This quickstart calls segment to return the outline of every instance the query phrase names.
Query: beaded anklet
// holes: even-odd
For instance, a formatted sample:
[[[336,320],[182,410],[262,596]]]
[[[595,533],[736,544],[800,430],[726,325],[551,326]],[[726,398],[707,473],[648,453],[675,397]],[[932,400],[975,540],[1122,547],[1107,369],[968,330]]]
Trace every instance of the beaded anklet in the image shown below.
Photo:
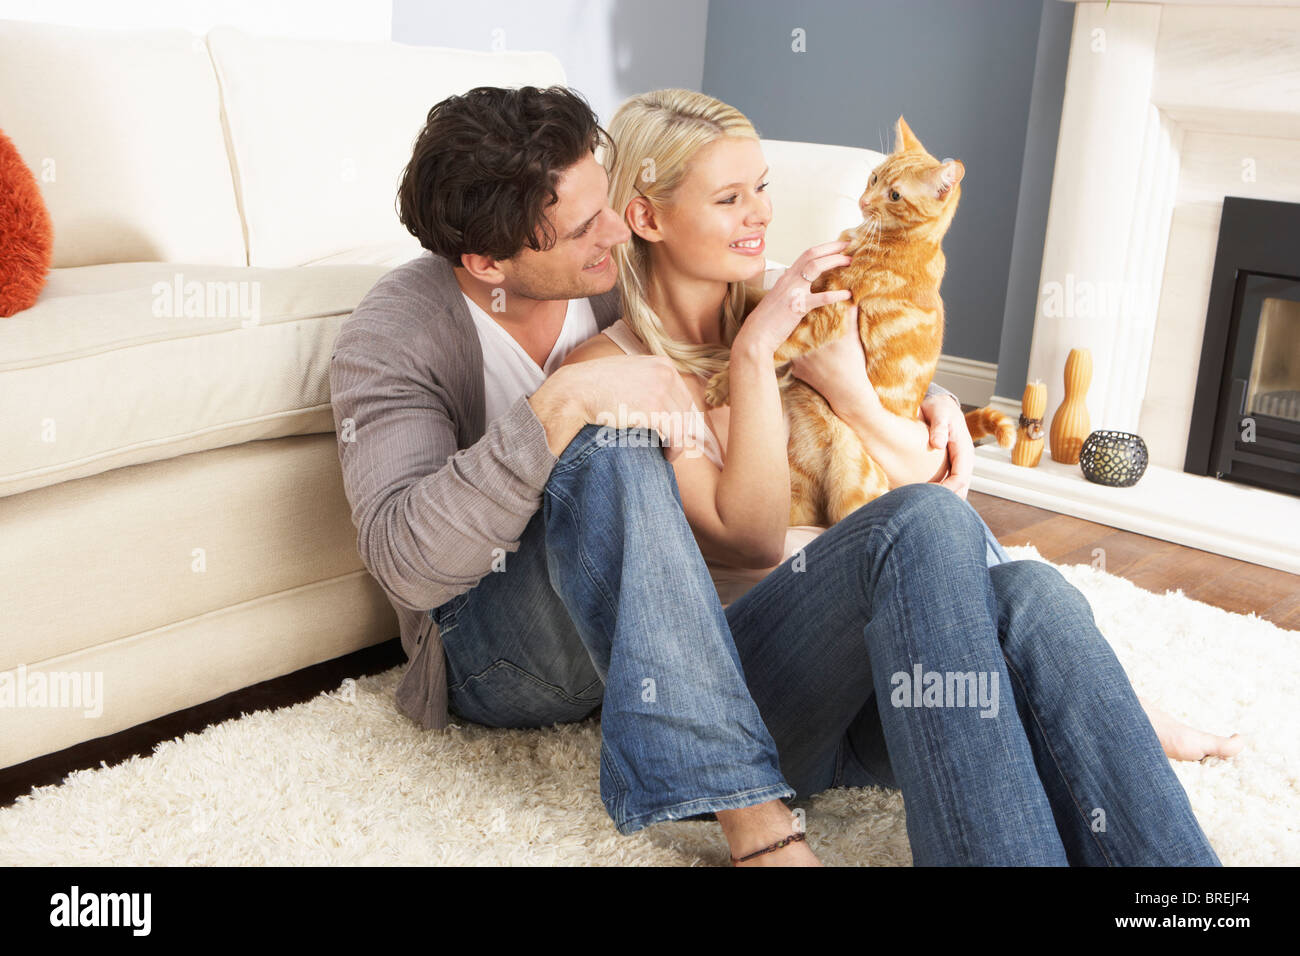
[[[731,857],[733,864],[747,861],[755,857],[778,850],[793,843],[805,840],[807,836],[805,832],[800,831],[771,845],[741,857]]]

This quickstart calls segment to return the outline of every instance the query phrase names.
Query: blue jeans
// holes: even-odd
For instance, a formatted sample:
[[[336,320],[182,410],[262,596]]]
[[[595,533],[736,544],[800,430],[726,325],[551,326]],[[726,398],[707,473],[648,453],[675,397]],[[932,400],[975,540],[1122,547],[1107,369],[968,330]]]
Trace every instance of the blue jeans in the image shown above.
[[[1010,560],[971,505],[938,484],[904,485],[875,500],[825,532],[724,611],[683,513],[675,480],[653,433],[587,427],[561,455],[536,513],[504,567],[433,613],[447,654],[451,708],[465,719],[494,726],[538,726],[584,718],[602,704],[601,799],[623,834],[651,824],[849,785],[900,787],[916,865],[1219,865],[1124,673],[1095,624],[1088,601],[1049,564]]]

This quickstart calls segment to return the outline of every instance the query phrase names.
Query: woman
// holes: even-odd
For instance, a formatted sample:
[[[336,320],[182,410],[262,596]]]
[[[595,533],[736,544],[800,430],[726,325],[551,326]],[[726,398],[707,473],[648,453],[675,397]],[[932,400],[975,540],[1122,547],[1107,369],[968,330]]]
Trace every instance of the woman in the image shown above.
[[[784,420],[772,355],[807,310],[850,294],[809,292],[818,274],[848,262],[837,242],[807,250],[756,305],[745,286],[763,273],[762,235],[771,218],[762,153],[754,127],[734,108],[691,90],[663,90],[630,99],[609,127],[618,152],[610,173],[611,201],[634,235],[617,249],[625,319],[571,353],[565,364],[633,351],[666,355],[677,365],[702,410],[706,378],[731,362],[731,406],[707,411],[698,455],[681,455],[672,463],[684,511],[715,579],[751,693],[779,749],[783,774],[802,797],[834,785],[900,785],[907,803],[909,835],[916,863],[1218,864],[1118,662],[1095,627],[1086,599],[1047,564],[1010,560],[968,504],[958,512],[932,483],[947,473],[946,452],[928,447],[928,428],[883,412],[867,378],[861,344],[851,335],[795,366],[859,432],[895,488],[830,529],[788,528],[789,487]],[[949,699],[941,707],[900,692],[911,678],[970,673],[987,679],[982,716]],[[1235,746],[1168,721],[1165,748],[1206,752]],[[811,862],[805,844],[780,843],[766,862]],[[921,565],[942,571],[927,580],[909,580],[905,570]],[[998,707],[998,688],[1011,688],[1015,706]],[[862,598],[868,574],[875,606]]]

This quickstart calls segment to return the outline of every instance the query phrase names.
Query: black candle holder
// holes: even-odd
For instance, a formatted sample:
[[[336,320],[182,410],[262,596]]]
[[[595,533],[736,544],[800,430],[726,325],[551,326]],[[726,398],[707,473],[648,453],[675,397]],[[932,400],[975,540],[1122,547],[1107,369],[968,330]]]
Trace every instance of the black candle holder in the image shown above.
[[[1148,449],[1143,439],[1138,435],[1122,431],[1106,430],[1095,430],[1085,440],[1080,451],[1079,465],[1085,477],[1095,483],[1112,487],[1129,487],[1137,483],[1144,473],[1149,461]]]

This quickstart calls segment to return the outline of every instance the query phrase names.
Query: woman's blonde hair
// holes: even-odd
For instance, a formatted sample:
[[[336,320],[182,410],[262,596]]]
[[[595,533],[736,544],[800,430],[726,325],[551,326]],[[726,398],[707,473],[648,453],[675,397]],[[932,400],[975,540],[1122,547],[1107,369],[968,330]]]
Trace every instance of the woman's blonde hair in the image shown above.
[[[756,129],[740,111],[708,95],[686,89],[664,89],[638,95],[624,102],[614,115],[608,131],[616,147],[603,158],[609,176],[611,205],[622,217],[634,197],[642,195],[658,210],[665,208],[682,182],[697,150],[724,136],[759,139]],[[744,282],[731,282],[724,300],[722,336],[723,345],[685,343],[669,336],[646,298],[650,265],[650,243],[633,233],[630,241],[612,248],[619,275],[624,320],[653,354],[667,356],[680,370],[709,377],[726,368],[730,346],[747,310],[747,291]]]

